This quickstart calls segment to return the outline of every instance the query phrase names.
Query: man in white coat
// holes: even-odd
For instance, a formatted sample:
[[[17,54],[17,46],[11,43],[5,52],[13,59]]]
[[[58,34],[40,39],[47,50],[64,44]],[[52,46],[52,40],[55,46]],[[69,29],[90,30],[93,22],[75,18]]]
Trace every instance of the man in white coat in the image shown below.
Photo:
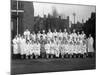
[[[21,51],[21,59],[23,59],[25,54],[25,45],[26,41],[24,37],[22,36],[20,41],[20,45],[21,49],[20,47]]]
[[[17,58],[18,54],[18,41],[17,36],[12,40],[13,46],[13,52],[14,58]]]
[[[81,34],[81,38],[83,41],[86,37],[86,35],[83,30]]]
[[[46,40],[46,37],[45,30],[43,30],[43,35],[42,33],[43,40]]]
[[[40,41],[41,34],[39,30],[37,34],[38,41]]]
[[[91,34],[89,34],[88,41],[88,56],[91,56],[92,57],[94,52],[93,43],[94,43],[93,36],[92,38]]]
[[[68,40],[68,34],[66,29],[64,29],[63,36],[64,39],[67,40]]]
[[[30,40],[30,32],[27,28],[24,32],[25,39]]]
[[[63,38],[63,34],[61,30],[61,28],[58,33],[59,40],[62,40]]]
[[[21,56],[21,35],[19,33],[17,39],[18,43],[17,41],[18,47],[18,58],[22,57]]]
[[[57,38],[58,36],[58,31],[57,33],[56,28],[53,33],[53,39]]]
[[[31,35],[30,33],[32,41],[36,41],[36,35],[34,31]]]
[[[25,52],[26,56],[26,59],[29,59],[30,53],[30,42],[28,41],[27,40]]]
[[[68,40],[67,40],[69,44],[72,40],[72,35],[70,31],[68,34]]]
[[[52,34],[51,29],[49,29],[49,32],[47,34],[47,38],[50,42],[53,36],[53,32]]]
[[[72,35],[73,41],[75,44],[76,42],[77,35],[74,28]]]

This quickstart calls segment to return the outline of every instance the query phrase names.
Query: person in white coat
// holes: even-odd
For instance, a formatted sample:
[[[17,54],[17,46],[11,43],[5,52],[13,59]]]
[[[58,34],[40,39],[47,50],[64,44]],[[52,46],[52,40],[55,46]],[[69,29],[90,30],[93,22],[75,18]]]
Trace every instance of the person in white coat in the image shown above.
[[[49,40],[50,42],[53,37],[53,32],[52,34],[51,29],[49,29],[47,35],[48,42]]]
[[[64,29],[63,36],[63,37],[65,41],[68,40],[68,34],[66,29]]]
[[[83,41],[86,37],[86,35],[83,30],[81,34],[81,38]]]
[[[29,49],[30,53],[30,58],[33,59],[33,46],[34,46],[32,41],[30,41],[30,51]]]
[[[63,58],[64,58],[65,52],[65,46],[64,42],[61,42],[60,46],[59,44],[60,50],[59,48],[61,56]]]
[[[56,28],[53,33],[53,39],[57,38],[58,36],[58,31],[57,33]]]
[[[45,44],[46,56],[48,58],[49,58],[50,52],[50,44],[48,40],[46,44]]]
[[[38,31],[37,36],[38,41],[40,41],[40,38],[42,34],[41,35],[40,31]]]
[[[18,43],[17,41],[18,47],[18,58],[22,57],[21,56],[21,35],[19,33],[17,39]]]
[[[65,48],[64,46],[65,50],[65,57],[68,58],[68,53],[69,51],[68,46],[69,48],[68,43],[69,42],[65,42],[64,44]]]
[[[59,57],[60,51],[59,50],[59,46],[58,42],[56,43],[54,43],[54,53],[56,57]]]
[[[20,42],[21,55],[22,60],[23,59],[25,54],[25,45],[26,41],[24,37],[22,35]]]
[[[40,55],[40,43],[37,41],[35,45],[34,44],[35,48],[35,58],[37,59]]]
[[[86,58],[87,48],[87,44],[84,40],[82,48],[83,54],[83,58]]]
[[[75,30],[74,28],[72,35],[73,42],[76,43],[76,41],[77,35]]]
[[[94,41],[92,36],[90,35],[92,34],[89,34],[88,41],[88,56],[93,56],[94,50],[93,45]]]
[[[27,28],[24,32],[25,39],[30,40],[30,32]]]
[[[18,40],[16,35],[15,37],[12,41],[13,45],[13,52],[14,58],[17,58],[18,54]]]
[[[54,41],[51,41],[50,44],[50,56],[52,59],[55,53],[54,50],[55,46]]]
[[[34,31],[31,35],[30,33],[32,41],[36,41],[36,35]]]
[[[61,28],[58,33],[59,40],[62,40],[63,38],[63,34],[61,30]]]
[[[72,35],[70,31],[68,35],[68,40],[67,40],[69,44],[72,40]]]
[[[46,36],[45,31],[44,29],[43,32],[42,36],[44,41],[46,40]]]
[[[28,41],[27,40],[25,52],[26,54],[26,59],[29,59],[30,53],[30,42]]]

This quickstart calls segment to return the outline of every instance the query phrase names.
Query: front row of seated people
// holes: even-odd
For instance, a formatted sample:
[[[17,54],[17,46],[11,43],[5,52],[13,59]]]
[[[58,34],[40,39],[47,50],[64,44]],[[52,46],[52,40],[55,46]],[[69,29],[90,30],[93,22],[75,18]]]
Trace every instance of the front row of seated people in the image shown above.
[[[12,40],[13,44],[13,55],[18,57],[19,54],[23,60],[23,58],[29,59],[29,58],[33,59],[34,57],[37,58],[41,56],[41,57],[52,58],[57,57],[55,58],[63,57],[61,58],[68,57],[86,57],[89,53],[90,55],[94,52],[93,43],[94,42],[92,37],[91,35],[91,33],[87,39],[86,36],[83,30],[81,34],[78,32],[76,33],[74,28],[73,33],[67,32],[65,28],[63,33],[60,29],[58,33],[56,30],[56,28],[53,33],[49,28],[49,30],[46,35],[45,30],[43,30],[43,33],[40,33],[40,31],[36,34],[33,32],[32,34],[28,29],[23,33],[22,37],[20,34],[15,36],[16,37]]]

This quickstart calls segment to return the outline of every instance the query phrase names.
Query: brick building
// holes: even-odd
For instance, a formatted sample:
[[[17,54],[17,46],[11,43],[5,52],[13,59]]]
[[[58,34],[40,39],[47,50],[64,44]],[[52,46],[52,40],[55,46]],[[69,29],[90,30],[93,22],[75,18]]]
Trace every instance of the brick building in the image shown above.
[[[34,23],[34,11],[33,2],[23,1],[11,0],[11,25],[12,37],[14,37],[17,33],[17,23],[18,25],[18,33],[21,34],[22,34],[24,30],[28,28],[28,29],[32,30],[32,27]]]

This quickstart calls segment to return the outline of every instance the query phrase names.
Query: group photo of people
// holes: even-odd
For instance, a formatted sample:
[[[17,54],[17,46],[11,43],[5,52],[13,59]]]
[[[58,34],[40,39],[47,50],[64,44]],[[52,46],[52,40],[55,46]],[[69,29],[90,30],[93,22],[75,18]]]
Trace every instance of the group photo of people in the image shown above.
[[[14,58],[19,59],[29,59],[46,58],[81,58],[92,57],[94,52],[94,50],[93,46],[94,40],[90,33],[88,38],[84,31],[79,32],[74,29],[73,30],[72,32],[67,32],[67,29],[64,29],[62,33],[62,31],[60,28],[57,32],[56,28],[52,33],[51,29],[48,29],[48,31],[46,34],[45,30],[39,31],[37,32],[39,33],[31,32],[27,29],[26,29],[22,35],[19,34],[15,36],[13,40],[12,39],[13,53]]]

